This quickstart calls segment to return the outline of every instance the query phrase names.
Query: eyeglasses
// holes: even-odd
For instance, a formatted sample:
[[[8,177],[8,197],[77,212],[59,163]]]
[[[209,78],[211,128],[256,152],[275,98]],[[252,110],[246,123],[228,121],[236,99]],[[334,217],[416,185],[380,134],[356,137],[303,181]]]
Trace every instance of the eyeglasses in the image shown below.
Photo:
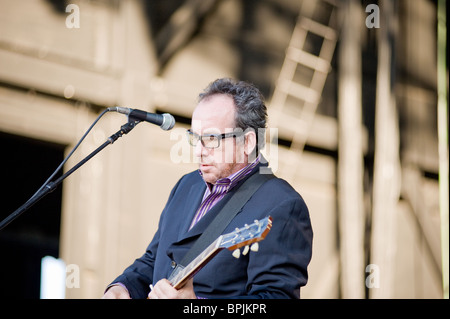
[[[186,134],[187,134],[188,141],[191,146],[196,146],[199,140],[200,140],[203,147],[211,149],[216,148],[220,146],[220,141],[225,138],[232,137],[238,137],[244,135],[244,132],[234,132],[219,134],[211,134],[199,135],[195,133],[190,130],[187,130]]]

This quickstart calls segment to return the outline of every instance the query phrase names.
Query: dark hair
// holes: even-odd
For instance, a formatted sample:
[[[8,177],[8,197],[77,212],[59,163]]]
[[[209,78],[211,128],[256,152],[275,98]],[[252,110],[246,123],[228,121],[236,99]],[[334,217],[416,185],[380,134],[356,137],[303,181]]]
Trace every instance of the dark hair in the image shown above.
[[[203,92],[199,94],[199,102],[216,94],[225,94],[232,97],[236,109],[235,124],[237,128],[240,128],[244,131],[250,128],[254,130],[257,137],[257,154],[264,146],[264,138],[267,119],[267,109],[264,100],[264,98],[260,91],[254,85],[244,81],[236,81],[229,78],[222,78],[216,80],[209,84],[207,88]]]

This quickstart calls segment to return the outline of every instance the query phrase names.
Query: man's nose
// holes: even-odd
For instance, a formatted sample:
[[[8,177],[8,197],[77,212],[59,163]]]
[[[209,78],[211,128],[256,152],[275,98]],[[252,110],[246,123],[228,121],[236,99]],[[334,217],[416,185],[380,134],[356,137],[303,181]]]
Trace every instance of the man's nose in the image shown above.
[[[196,157],[201,158],[203,156],[204,156],[208,155],[207,149],[202,145],[201,141],[198,141],[197,145],[195,147],[194,153]]]

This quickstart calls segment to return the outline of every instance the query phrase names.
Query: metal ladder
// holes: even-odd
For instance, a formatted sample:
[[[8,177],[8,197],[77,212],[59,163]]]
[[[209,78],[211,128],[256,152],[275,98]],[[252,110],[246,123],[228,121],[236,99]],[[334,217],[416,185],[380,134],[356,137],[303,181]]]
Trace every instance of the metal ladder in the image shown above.
[[[331,70],[331,61],[333,57],[338,37],[337,26],[337,13],[339,5],[339,0],[302,0],[298,17],[275,88],[269,109],[270,118],[269,127],[287,127],[292,138],[287,164],[283,168],[283,173],[294,176],[302,155],[309,134],[328,74]]]

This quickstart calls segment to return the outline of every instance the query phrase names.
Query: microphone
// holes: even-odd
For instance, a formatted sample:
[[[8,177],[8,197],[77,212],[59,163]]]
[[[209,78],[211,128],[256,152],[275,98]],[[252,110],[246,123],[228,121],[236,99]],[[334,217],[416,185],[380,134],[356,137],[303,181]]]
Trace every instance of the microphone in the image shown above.
[[[108,110],[128,115],[129,119],[131,118],[137,120],[145,121],[154,124],[158,125],[164,130],[169,130],[173,128],[175,124],[175,120],[173,116],[169,113],[159,114],[151,113],[140,110],[122,107],[112,107]]]

